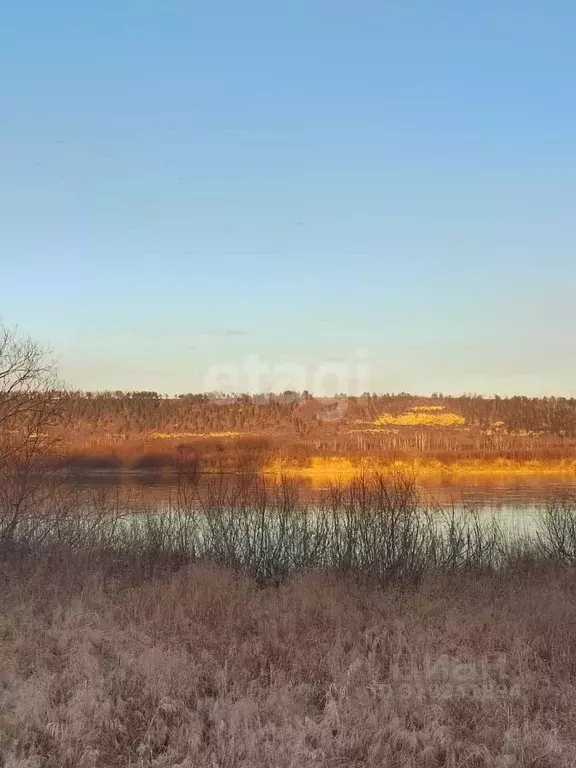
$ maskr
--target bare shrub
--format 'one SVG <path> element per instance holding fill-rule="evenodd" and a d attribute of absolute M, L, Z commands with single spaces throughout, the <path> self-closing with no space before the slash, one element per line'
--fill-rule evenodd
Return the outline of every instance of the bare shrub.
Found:
<path fill-rule="evenodd" d="M 20 335 L 17 330 L 6 328 L 0 325 L 0 546 L 9 544 L 14 540 L 18 525 L 32 510 L 39 511 L 52 491 L 56 478 L 52 475 L 50 484 L 47 480 L 49 469 L 41 464 L 49 446 L 53 445 L 53 428 L 61 416 L 64 394 L 58 386 L 54 367 L 43 349 L 32 341 Z"/>
<path fill-rule="evenodd" d="M 539 544 L 545 556 L 558 562 L 571 563 L 576 563 L 576 495 L 568 493 L 555 495 L 550 498 L 540 511 L 538 534 Z"/>

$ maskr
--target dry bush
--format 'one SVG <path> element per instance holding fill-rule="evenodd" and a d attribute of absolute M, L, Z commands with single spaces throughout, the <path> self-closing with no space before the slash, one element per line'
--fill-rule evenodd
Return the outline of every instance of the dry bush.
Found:
<path fill-rule="evenodd" d="M 37 344 L 22 335 L 15 329 L 6 328 L 0 322 L 0 546 L 10 544 L 17 534 L 17 528 L 22 517 L 28 515 L 31 509 L 38 510 L 47 496 L 49 486 L 59 482 L 42 462 L 49 450 L 54 448 L 53 428 L 59 423 L 65 400 L 64 394 L 59 388 L 54 368 L 45 351 Z"/>
<path fill-rule="evenodd" d="M 0 749 L 6 766 L 13 768 L 142 766 L 304 768 L 315 766 L 530 768 L 567 768 L 576 762 L 576 607 L 574 571 L 547 566 L 523 576 L 513 573 L 462 576 L 456 584 L 447 577 L 428 578 L 418 589 L 367 589 L 345 580 L 310 575 L 262 590 L 254 582 L 213 566 L 195 565 L 169 577 L 133 587 L 92 585 L 81 593 L 34 596 L 25 585 L 4 598 L 0 628 L 1 682 Z"/>

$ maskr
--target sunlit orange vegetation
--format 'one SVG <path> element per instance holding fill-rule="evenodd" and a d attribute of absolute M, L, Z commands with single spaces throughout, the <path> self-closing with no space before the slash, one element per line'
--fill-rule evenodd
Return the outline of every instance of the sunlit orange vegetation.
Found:
<path fill-rule="evenodd" d="M 378 428 L 389 425 L 400 427 L 458 427 L 466 424 L 466 418 L 459 414 L 445 411 L 445 405 L 418 405 L 398 414 L 383 412 L 370 422 L 360 419 L 355 420 L 355 424 L 369 424 L 363 431 L 369 432 L 375 432 L 374 427 Z M 362 431 L 357 429 L 352 431 Z"/>
<path fill-rule="evenodd" d="M 461 426 L 466 423 L 465 418 L 456 413 L 422 410 L 413 410 L 396 415 L 389 413 L 383 413 L 372 422 L 377 426 L 382 425 L 409 426 L 450 427 Z"/>
<path fill-rule="evenodd" d="M 378 472 L 401 474 L 417 477 L 431 477 L 445 475 L 474 476 L 528 476 L 576 474 L 576 459 L 564 459 L 546 462 L 535 460 L 522 461 L 500 458 L 491 461 L 477 460 L 461 460 L 450 462 L 421 459 L 387 461 L 373 457 L 350 459 L 339 457 L 325 457 L 315 456 L 303 465 L 289 460 L 275 459 L 264 467 L 263 472 L 279 479 L 284 476 L 304 479 L 314 483 L 323 483 L 332 481 L 347 482 L 363 473 Z"/>
<path fill-rule="evenodd" d="M 409 409 L 412 411 L 419 412 L 417 411 L 428 412 L 434 412 L 443 411 L 446 407 L 442 405 L 419 405 Z"/>
<path fill-rule="evenodd" d="M 249 435 L 245 432 L 221 431 L 219 432 L 185 432 L 175 433 L 177 432 L 166 433 L 156 432 L 152 434 L 152 439 L 177 439 L 200 438 L 235 438 Z"/>

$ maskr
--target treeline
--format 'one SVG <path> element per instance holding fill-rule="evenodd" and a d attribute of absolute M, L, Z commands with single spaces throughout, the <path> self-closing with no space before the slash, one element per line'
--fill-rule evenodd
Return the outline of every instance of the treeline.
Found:
<path fill-rule="evenodd" d="M 508 398 L 467 395 L 456 397 L 437 395 L 427 398 L 406 394 L 365 394 L 359 397 L 315 398 L 308 393 L 286 392 L 280 395 L 245 395 L 230 396 L 202 394 L 184 394 L 172 399 L 150 391 L 134 392 L 74 393 L 67 402 L 67 428 L 92 431 L 106 431 L 126 435 L 150 432 L 208 434 L 220 432 L 262 433 L 321 438 L 328 434 L 383 426 L 374 423 L 385 413 L 396 415 L 419 409 L 440 409 L 462 417 L 464 429 L 498 435 L 538 435 L 556 437 L 576 437 L 576 399 L 555 397 L 535 398 L 517 396 Z"/>

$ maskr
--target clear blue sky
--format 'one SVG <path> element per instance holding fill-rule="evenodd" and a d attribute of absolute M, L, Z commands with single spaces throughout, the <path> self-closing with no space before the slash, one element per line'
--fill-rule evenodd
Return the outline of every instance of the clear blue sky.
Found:
<path fill-rule="evenodd" d="M 214 364 L 242 367 L 251 354 L 272 367 L 284 362 L 305 367 L 311 382 L 319 365 L 340 361 L 353 366 L 360 348 L 367 357 L 370 390 L 576 394 L 576 98 L 576 3 L 521 0 L 353 2 L 297 0 L 282 3 L 175 0 L 6 1 L 0 11 L 0 317 L 53 348 L 67 383 L 78 388 L 156 389 L 163 392 L 200 390 Z"/>

